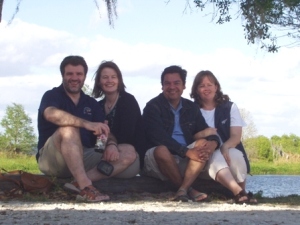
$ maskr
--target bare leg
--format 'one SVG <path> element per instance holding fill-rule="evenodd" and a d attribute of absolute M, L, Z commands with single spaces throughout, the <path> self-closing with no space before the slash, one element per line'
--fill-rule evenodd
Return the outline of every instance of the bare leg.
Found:
<path fill-rule="evenodd" d="M 120 152 L 119 156 L 119 160 L 114 162 L 110 162 L 114 167 L 113 173 L 109 176 L 112 177 L 120 173 L 130 166 L 135 160 L 137 156 L 135 150 L 133 146 L 128 144 L 120 144 L 119 143 L 118 148 Z M 105 175 L 100 173 L 95 167 L 87 172 L 87 176 L 93 181 L 95 181 L 106 178 L 110 178 L 109 177 Z"/>
<path fill-rule="evenodd" d="M 154 152 L 154 156 L 160 170 L 163 175 L 165 176 L 174 184 L 180 189 L 178 190 L 185 190 L 177 193 L 179 195 L 186 194 L 186 193 L 188 189 L 192 184 L 198 176 L 201 171 L 205 165 L 205 163 L 201 163 L 196 161 L 189 160 L 183 179 L 181 175 L 177 164 L 173 156 L 165 146 L 158 146 L 155 150 Z M 196 190 L 192 190 L 192 194 L 193 196 L 199 194 Z M 204 194 L 202 198 L 203 199 L 207 197 L 208 196 Z"/>
<path fill-rule="evenodd" d="M 244 182 L 238 183 L 241 188 L 245 190 L 246 184 L 246 179 Z"/>
<path fill-rule="evenodd" d="M 232 191 L 233 194 L 236 195 L 242 191 L 242 189 L 238 183 L 236 182 L 231 173 L 228 167 L 219 171 L 216 176 L 216 181 L 220 183 L 227 188 Z"/>
<path fill-rule="evenodd" d="M 204 167 L 205 165 L 205 163 L 197 162 L 198 161 L 189 160 L 185 173 L 182 185 L 180 186 L 179 190 L 185 190 L 185 192 L 188 192 L 190 196 L 190 197 L 197 196 L 195 200 L 198 201 L 200 201 L 207 198 L 207 195 L 199 192 L 194 189 L 190 189 L 189 193 L 188 191 L 189 188 L 198 176 Z"/>
<path fill-rule="evenodd" d="M 158 165 L 160 172 L 165 176 L 174 184 L 178 187 L 180 187 L 182 184 L 183 179 L 181 175 L 177 164 L 173 156 L 165 146 L 158 146 L 154 151 L 154 157 Z"/>
<path fill-rule="evenodd" d="M 190 160 L 189 160 L 185 173 L 183 182 L 180 188 L 187 190 L 192 184 L 198 176 L 203 168 L 204 168 L 205 164 L 206 163 L 201 163 L 196 161 Z"/>
<path fill-rule="evenodd" d="M 80 137 L 79 130 L 78 128 L 70 127 L 59 127 L 53 135 L 54 139 L 54 143 L 56 147 L 61 153 L 65 161 L 65 162 L 73 176 L 78 183 L 80 188 L 82 189 L 92 184 L 91 180 L 88 177 L 84 169 L 83 160 L 83 150 Z"/>
<path fill-rule="evenodd" d="M 230 168 L 224 168 L 217 173 L 216 177 L 216 181 L 217 181 L 230 190 L 231 190 L 234 195 L 235 196 L 239 194 L 242 190 L 245 190 L 236 182 L 231 173 L 229 169 Z M 240 201 L 244 201 L 248 198 L 245 196 L 243 196 L 238 199 Z M 250 201 L 253 202 L 257 202 L 257 200 L 252 198 Z"/>

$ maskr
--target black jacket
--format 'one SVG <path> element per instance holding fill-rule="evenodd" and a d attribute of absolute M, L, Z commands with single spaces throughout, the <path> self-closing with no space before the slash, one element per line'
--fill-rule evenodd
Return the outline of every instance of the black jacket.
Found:
<path fill-rule="evenodd" d="M 171 153 L 179 156 L 184 157 L 188 149 L 186 146 L 183 146 L 174 139 L 172 138 L 172 134 L 174 126 L 174 115 L 172 111 L 169 103 L 162 93 L 161 94 L 149 101 L 144 109 L 143 114 L 143 119 L 145 128 L 147 143 L 149 148 L 154 147 L 159 145 L 163 145 L 167 147 Z M 182 108 L 180 111 L 180 125 L 183 132 L 186 143 L 190 144 L 194 142 L 193 136 L 198 132 L 208 127 L 198 107 L 191 101 L 182 97 Z M 208 140 L 215 140 L 220 143 L 219 137 L 216 135 L 212 135 L 206 138 Z"/>
<path fill-rule="evenodd" d="M 139 106 L 134 96 L 126 92 L 119 92 L 119 98 L 116 104 L 113 119 L 112 121 L 109 121 L 109 125 L 111 133 L 116 137 L 118 143 L 125 143 L 133 145 L 135 149 L 139 155 L 140 159 L 140 165 L 142 169 L 144 157 L 146 150 L 144 130 L 141 113 Z M 99 101 L 99 103 L 104 114 L 105 114 L 104 106 L 105 102 L 105 97 L 103 100 Z"/>

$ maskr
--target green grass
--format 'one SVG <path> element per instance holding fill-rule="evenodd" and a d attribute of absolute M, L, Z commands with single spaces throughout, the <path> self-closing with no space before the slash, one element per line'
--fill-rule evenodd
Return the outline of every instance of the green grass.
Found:
<path fill-rule="evenodd" d="M 22 170 L 28 172 L 37 174 L 41 173 L 39 169 L 36 161 L 35 156 L 24 155 L 22 154 L 14 155 L 10 155 L 0 152 L 0 169 L 4 169 L 8 171 L 17 170 Z"/>
<path fill-rule="evenodd" d="M 269 162 L 260 161 L 256 162 L 252 162 L 250 163 L 251 167 L 251 174 L 256 175 L 268 175 L 266 174 L 274 175 L 300 175 L 300 162 Z"/>
<path fill-rule="evenodd" d="M 251 174 L 256 175 L 272 174 L 273 175 L 277 174 L 280 175 L 300 175 L 300 162 L 272 162 L 256 161 L 251 163 Z M 11 156 L 4 153 L 0 151 L 0 169 L 4 169 L 8 171 L 17 170 L 21 170 L 36 174 L 42 173 L 39 171 L 35 156 L 31 156 L 20 154 Z M 259 193 L 255 193 L 255 198 L 257 198 L 260 203 L 273 204 L 300 205 L 300 196 L 296 195 L 284 196 L 280 196 L 269 198 L 263 197 L 263 193 L 257 192 Z M 42 197 L 38 195 L 32 195 L 24 196 L 24 200 L 39 201 L 47 201 L 50 199 L 59 199 L 59 201 L 65 199 L 69 200 L 74 199 L 69 196 L 65 197 L 64 192 L 57 190 L 53 190 L 53 197 Z"/>
<path fill-rule="evenodd" d="M 267 197 L 262 197 L 256 196 L 260 194 L 256 194 L 255 197 L 261 205 L 263 203 L 267 204 L 280 205 L 288 205 L 292 206 L 294 205 L 299 206 L 300 204 L 300 196 L 296 195 L 283 196 Z"/>
<path fill-rule="evenodd" d="M 263 175 L 267 174 L 278 175 L 300 175 L 300 162 L 295 161 L 291 162 L 275 162 L 257 161 L 251 162 L 251 175 Z M 15 170 L 23 170 L 28 172 L 37 174 L 41 173 L 38 168 L 38 166 L 34 155 L 32 156 L 22 154 L 18 154 L 10 155 L 0 152 L 0 169 L 4 169 L 8 171 Z"/>

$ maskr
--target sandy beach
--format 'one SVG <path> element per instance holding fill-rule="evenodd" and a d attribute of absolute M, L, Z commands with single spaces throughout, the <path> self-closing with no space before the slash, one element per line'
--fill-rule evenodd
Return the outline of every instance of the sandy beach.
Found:
<path fill-rule="evenodd" d="M 144 199 L 143 201 L 119 202 L 93 203 L 68 202 L 60 203 L 49 203 L 16 201 L 0 202 L 0 224 L 40 224 L 47 225 L 62 224 L 66 225 L 77 224 L 169 224 L 209 224 L 213 225 L 226 224 L 270 224 L 274 225 L 285 224 L 299 224 L 300 218 L 300 206 L 274 205 L 267 204 L 249 205 L 239 205 L 220 202 L 200 203 L 190 202 L 156 201 Z"/>

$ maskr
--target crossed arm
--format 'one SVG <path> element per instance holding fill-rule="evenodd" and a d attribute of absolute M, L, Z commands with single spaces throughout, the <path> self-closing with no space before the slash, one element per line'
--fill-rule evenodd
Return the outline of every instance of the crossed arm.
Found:
<path fill-rule="evenodd" d="M 57 125 L 62 127 L 65 126 L 70 126 L 78 128 L 84 128 L 88 130 L 93 131 L 94 135 L 98 136 L 99 135 L 104 134 L 108 137 L 107 142 L 106 150 L 103 155 L 103 159 L 109 161 L 114 161 L 118 160 L 119 156 L 119 154 L 117 146 L 117 142 L 115 138 L 110 132 L 108 125 L 104 123 L 98 122 L 91 122 L 75 116 L 65 111 L 59 109 L 55 107 L 47 107 L 44 111 L 44 115 L 45 119 Z"/>
<path fill-rule="evenodd" d="M 109 134 L 109 129 L 108 125 L 105 124 L 100 122 L 92 122 L 82 119 L 71 114 L 67 112 L 51 106 L 52 107 L 47 107 L 44 111 L 43 115 L 46 120 L 55 124 L 62 127 L 66 126 L 70 126 L 78 128 L 84 128 L 88 130 L 93 131 L 94 135 L 99 135 L 104 134 L 108 136 Z"/>

